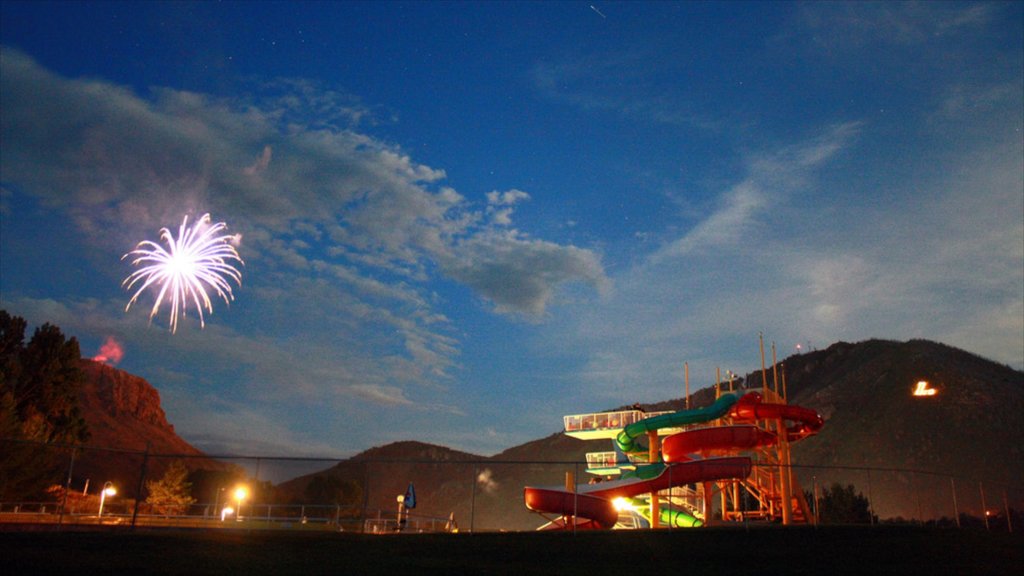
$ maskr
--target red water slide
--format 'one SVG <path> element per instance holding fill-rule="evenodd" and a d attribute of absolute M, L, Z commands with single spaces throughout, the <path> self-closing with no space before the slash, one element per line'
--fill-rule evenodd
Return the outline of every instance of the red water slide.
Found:
<path fill-rule="evenodd" d="M 796 405 L 763 403 L 761 394 L 754 392 L 747 392 L 731 409 L 729 414 L 735 421 L 782 420 L 793 422 L 791 426 L 787 427 L 787 439 L 791 442 L 799 440 L 818 432 L 824 426 L 824 419 L 816 411 Z"/>

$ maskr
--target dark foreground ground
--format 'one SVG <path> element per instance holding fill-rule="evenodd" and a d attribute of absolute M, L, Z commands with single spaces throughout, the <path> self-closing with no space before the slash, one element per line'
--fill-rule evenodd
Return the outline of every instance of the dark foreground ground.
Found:
<path fill-rule="evenodd" d="M 339 574 L 486 574 L 629 575 L 676 574 L 680 575 L 767 574 L 956 574 L 1024 574 L 1024 535 L 968 530 L 878 526 L 874 527 L 724 528 L 649 532 L 547 533 L 414 534 L 377 536 L 343 533 L 231 532 L 220 531 L 0 532 L 0 574 L 180 574 L 184 575 Z"/>

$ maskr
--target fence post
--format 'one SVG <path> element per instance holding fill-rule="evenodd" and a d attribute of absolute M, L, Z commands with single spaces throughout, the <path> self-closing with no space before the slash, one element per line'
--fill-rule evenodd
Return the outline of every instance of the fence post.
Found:
<path fill-rule="evenodd" d="M 575 536 L 577 532 L 578 506 L 578 479 L 579 461 L 574 462 L 573 482 L 572 486 L 573 490 L 574 507 L 573 505 L 573 535 Z"/>
<path fill-rule="evenodd" d="M 820 523 L 820 499 L 816 476 L 817 475 L 812 476 L 813 492 L 813 501 L 814 505 L 813 510 L 813 521 L 816 529 Z"/>
<path fill-rule="evenodd" d="M 924 525 L 924 521 L 920 497 L 920 481 L 919 476 L 917 472 L 913 472 L 915 481 L 912 483 L 917 487 L 914 491 L 916 500 L 918 516 L 919 524 Z"/>
<path fill-rule="evenodd" d="M 982 482 L 979 482 L 979 489 L 981 497 L 982 507 L 982 515 L 984 519 L 986 530 L 990 530 L 988 515 L 987 506 L 985 499 L 985 495 Z"/>
<path fill-rule="evenodd" d="M 72 478 L 73 469 L 77 447 L 73 446 L 71 452 L 67 478 L 62 501 L 59 512 L 58 523 L 58 530 L 62 526 L 62 522 L 67 499 L 67 495 L 70 489 L 70 485 Z"/>
<path fill-rule="evenodd" d="M 472 535 L 475 531 L 475 509 L 476 489 L 477 479 L 479 472 L 478 466 L 474 466 L 471 487 L 471 508 L 470 531 Z"/>
<path fill-rule="evenodd" d="M 366 529 L 368 512 L 369 496 L 369 470 L 370 462 L 368 459 L 364 464 L 363 491 L 364 498 L 363 501 L 363 507 L 360 520 L 361 520 L 361 531 L 365 533 Z"/>
<path fill-rule="evenodd" d="M 868 488 L 869 496 L 868 494 L 869 510 L 869 521 L 870 525 L 874 525 L 875 521 L 874 507 L 873 500 L 872 490 L 871 475 L 871 470 L 869 467 L 867 470 Z"/>
<path fill-rule="evenodd" d="M 136 526 L 137 518 L 143 489 L 151 443 L 147 441 L 147 446 L 145 451 L 140 469 L 139 481 L 137 487 L 136 495 L 131 524 L 131 529 L 134 530 Z"/>
<path fill-rule="evenodd" d="M 955 519 L 957 527 L 961 529 L 961 522 L 959 516 L 958 506 L 956 493 L 955 480 L 953 477 L 950 477 L 952 496 L 954 508 Z"/>
<path fill-rule="evenodd" d="M 1009 506 L 1008 508 L 1007 494 L 1005 488 L 1003 491 L 1003 496 L 1004 508 L 1006 516 L 1007 522 L 1008 533 L 1013 533 L 1012 521 Z"/>

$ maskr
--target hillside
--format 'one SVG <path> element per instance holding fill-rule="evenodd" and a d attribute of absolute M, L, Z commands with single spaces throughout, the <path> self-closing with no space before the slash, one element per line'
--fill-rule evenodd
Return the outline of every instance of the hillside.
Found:
<path fill-rule="evenodd" d="M 86 448 L 78 453 L 74 465 L 72 487 L 83 486 L 87 478 L 94 489 L 106 481 L 113 481 L 127 497 L 134 495 L 142 464 L 142 456 L 133 453 L 149 450 L 154 454 L 171 454 L 189 457 L 186 461 L 189 468 L 220 469 L 223 465 L 207 458 L 202 453 L 177 435 L 161 407 L 159 392 L 144 379 L 104 364 L 83 358 L 79 365 L 85 375 L 85 382 L 79 392 L 79 406 L 88 425 L 91 436 Z M 150 458 L 146 465 L 146 479 L 158 479 L 170 463 L 170 459 Z"/>
<path fill-rule="evenodd" d="M 789 357 L 781 362 L 790 402 L 816 410 L 827 419 L 822 433 L 794 445 L 792 459 L 805 490 L 835 482 L 853 485 L 870 498 L 881 518 L 953 516 L 951 476 L 955 477 L 958 511 L 980 513 L 980 481 L 986 486 L 988 509 L 1001 508 L 1004 489 L 1010 505 L 1020 508 L 1024 498 L 1020 483 L 1024 475 L 1024 374 L 963 351 L 929 341 L 900 342 L 873 340 L 854 344 L 838 343 L 824 350 Z M 457 518 L 467 519 L 472 509 L 476 528 L 532 529 L 544 521 L 523 509 L 522 488 L 529 484 L 561 484 L 567 471 L 578 470 L 583 482 L 588 476 L 571 463 L 584 461 L 585 452 L 608 450 L 606 443 L 580 441 L 556 433 L 487 458 L 453 451 L 443 447 L 406 442 L 369 450 L 325 472 L 368 482 L 370 508 L 393 509 L 396 495 L 403 493 L 409 480 L 415 482 L 421 514 L 445 516 L 454 511 Z M 714 399 L 714 388 L 703 388 L 690 397 L 693 408 L 710 404 Z M 911 393 L 921 379 L 938 391 L 934 397 L 915 397 Z M 683 409 L 683 398 L 644 406 L 649 410 Z M 297 478 L 281 487 L 299 494 L 313 475 Z M 746 387 L 761 388 L 760 369 L 746 376 Z M 877 469 L 872 474 L 858 467 Z M 907 473 L 914 469 L 931 474 Z"/>
<path fill-rule="evenodd" d="M 814 476 L 821 482 L 853 483 L 867 495 L 870 487 L 877 509 L 885 515 L 909 517 L 953 516 L 952 487 L 957 483 L 958 507 L 980 509 L 980 481 L 988 486 L 988 508 L 1002 508 L 1002 493 L 1005 488 L 1010 504 L 1021 507 L 1024 466 L 1024 373 L 955 348 L 924 340 L 901 342 L 873 340 L 855 344 L 837 343 L 822 351 L 789 357 L 784 362 L 790 402 L 814 408 L 827 419 L 821 433 L 794 446 L 794 463 L 806 466 L 841 466 L 920 470 L 936 475 L 899 472 L 866 474 L 860 471 L 799 470 L 808 489 Z M 918 381 L 927 381 L 937 394 L 921 397 L 911 395 Z M 750 386 L 760 386 L 760 372 L 749 376 Z M 960 478 L 951 484 L 948 475 Z"/>

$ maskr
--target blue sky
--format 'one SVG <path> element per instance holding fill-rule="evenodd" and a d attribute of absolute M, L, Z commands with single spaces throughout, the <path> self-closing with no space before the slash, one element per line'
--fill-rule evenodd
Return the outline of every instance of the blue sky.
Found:
<path fill-rule="evenodd" d="M 204 451 L 338 457 L 396 440 L 418 439 L 486 455 L 560 429 L 560 415 L 682 396 L 684 361 L 694 390 L 713 383 L 716 369 L 743 373 L 759 366 L 758 332 L 784 356 L 844 340 L 929 338 L 1017 367 L 1024 367 L 1024 39 L 1022 3 L 373 2 L 369 3 L 3 3 L 0 9 L 0 306 L 36 325 L 51 321 L 78 338 L 89 357 L 111 336 L 125 349 L 118 366 L 155 384 L 177 433 Z M 242 237 L 243 279 L 230 306 L 217 301 L 202 330 L 192 309 L 172 336 L 165 307 L 150 324 L 151 294 L 125 312 L 130 295 L 120 284 L 132 268 L 120 258 L 140 241 L 206 212 Z"/>

